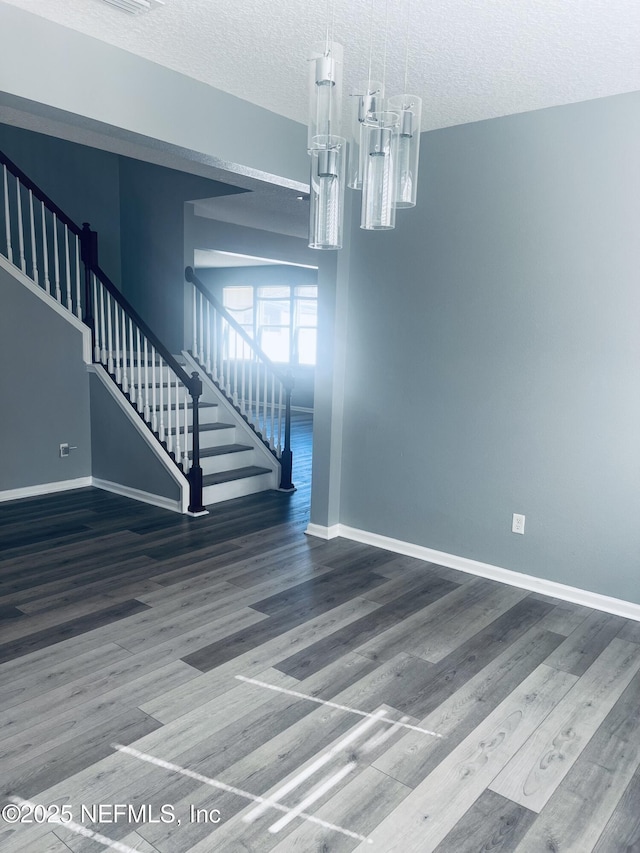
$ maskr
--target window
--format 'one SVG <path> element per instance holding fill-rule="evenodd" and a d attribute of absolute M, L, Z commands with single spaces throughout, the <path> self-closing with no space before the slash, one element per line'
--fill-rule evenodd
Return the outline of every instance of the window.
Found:
<path fill-rule="evenodd" d="M 228 286 L 223 288 L 223 304 L 232 316 L 258 344 L 273 362 L 314 366 L 316 361 L 317 327 L 317 285 L 273 285 L 269 286 Z M 230 340 L 228 352 L 233 357 L 235 341 Z"/>

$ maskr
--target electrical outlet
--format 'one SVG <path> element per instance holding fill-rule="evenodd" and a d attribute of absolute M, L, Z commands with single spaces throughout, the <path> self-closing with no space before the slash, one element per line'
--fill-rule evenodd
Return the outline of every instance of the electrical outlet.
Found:
<path fill-rule="evenodd" d="M 60 458 L 67 458 L 70 454 L 70 448 L 68 443 L 61 443 L 59 446 L 59 452 Z"/>
<path fill-rule="evenodd" d="M 519 514 L 514 513 L 512 519 L 512 532 L 519 534 L 524 534 L 525 530 L 525 515 Z"/>

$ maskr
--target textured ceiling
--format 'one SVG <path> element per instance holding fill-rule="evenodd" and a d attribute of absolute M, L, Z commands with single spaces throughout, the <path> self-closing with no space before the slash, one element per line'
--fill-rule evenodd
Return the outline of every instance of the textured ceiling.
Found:
<path fill-rule="evenodd" d="M 640 89 L 640 3 L 636 0 L 446 0 L 440 3 L 411 0 L 408 89 L 424 97 L 423 130 L 432 129 Z M 133 16 L 97 0 L 5 0 L 9 3 L 132 52 L 300 122 L 307 122 L 306 57 L 310 45 L 323 39 L 328 9 L 333 3 L 335 39 L 345 44 L 345 91 L 368 73 L 370 0 L 236 0 L 224 3 L 211 0 L 172 0 L 148 14 Z M 387 92 L 403 90 L 407 0 L 373 0 L 376 20 L 375 52 L 381 57 L 386 2 L 389 8 L 387 68 Z M 374 79 L 382 76 L 382 62 L 373 62 Z"/>

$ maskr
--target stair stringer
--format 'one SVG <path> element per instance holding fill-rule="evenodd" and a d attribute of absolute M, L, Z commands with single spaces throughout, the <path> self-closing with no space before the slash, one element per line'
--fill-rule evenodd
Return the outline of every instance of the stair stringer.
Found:
<path fill-rule="evenodd" d="M 197 372 L 203 382 L 203 394 L 201 398 L 203 402 L 215 403 L 219 406 L 220 420 L 224 420 L 234 425 L 243 443 L 249 444 L 256 451 L 256 464 L 269 469 L 271 472 L 266 489 L 278 489 L 281 478 L 281 466 L 279 461 L 266 445 L 262 439 L 248 423 L 197 361 L 192 356 L 188 351 L 183 351 L 182 355 L 185 361 L 185 368 L 188 373 Z"/>

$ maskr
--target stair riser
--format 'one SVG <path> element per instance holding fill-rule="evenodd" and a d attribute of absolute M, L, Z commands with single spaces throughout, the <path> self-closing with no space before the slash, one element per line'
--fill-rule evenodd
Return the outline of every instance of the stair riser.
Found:
<path fill-rule="evenodd" d="M 277 488 L 273 474 L 264 474 L 253 477 L 247 477 L 240 480 L 208 486 L 203 489 L 203 502 L 205 506 L 227 500 L 251 494 L 271 488 Z"/>
<path fill-rule="evenodd" d="M 200 430 L 200 448 L 217 447 L 222 445 L 234 443 L 236 435 L 236 428 L 232 426 L 228 428 L 217 430 Z"/>
<path fill-rule="evenodd" d="M 201 458 L 201 466 L 204 474 L 210 474 L 233 470 L 239 468 L 250 466 L 255 464 L 255 451 L 252 449 L 245 451 L 241 451 L 217 456 Z"/>
<path fill-rule="evenodd" d="M 217 407 L 205 407 L 199 409 L 199 422 L 201 425 L 205 424 L 216 423 L 218 420 L 218 411 Z M 187 409 L 187 421 L 188 425 L 192 425 L 193 421 L 193 410 Z M 175 428 L 176 416 L 176 412 L 174 408 L 171 412 L 171 425 Z M 179 417 L 179 422 L 181 428 L 184 422 L 184 411 L 180 408 Z M 169 423 L 169 413 L 166 407 L 164 409 L 164 421 L 165 425 Z M 159 409 L 156 413 L 156 419 L 160 419 Z"/>

